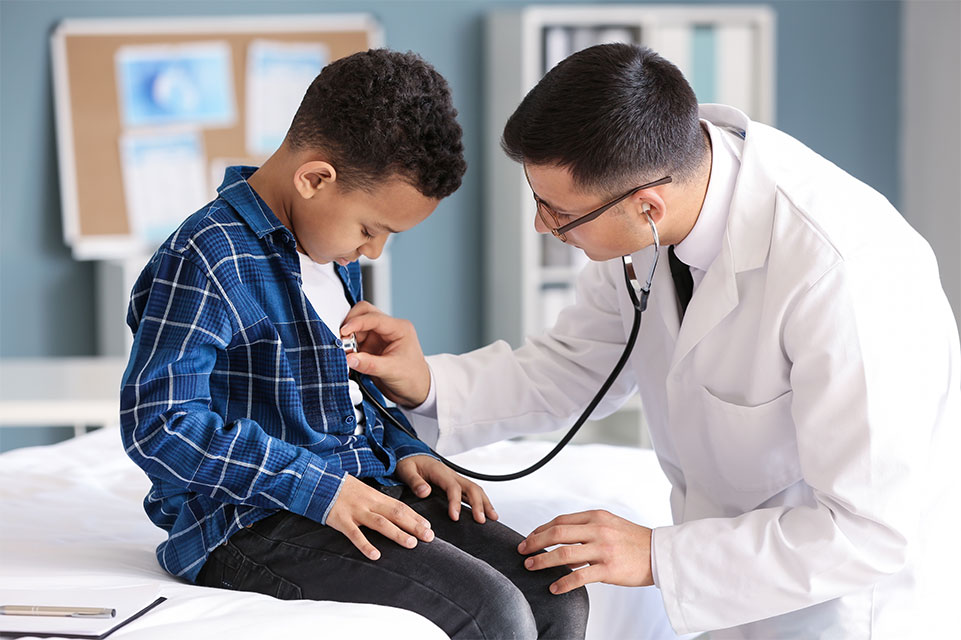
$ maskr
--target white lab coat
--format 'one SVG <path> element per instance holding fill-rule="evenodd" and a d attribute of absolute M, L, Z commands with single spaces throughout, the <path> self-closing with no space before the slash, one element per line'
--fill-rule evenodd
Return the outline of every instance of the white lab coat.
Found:
<path fill-rule="evenodd" d="M 919 638 L 923 630 L 947 632 L 944 621 L 959 592 L 954 516 L 959 504 L 952 464 L 958 462 L 961 407 L 958 330 L 941 287 L 932 250 L 883 197 L 782 132 L 749 120 L 736 109 L 706 104 L 700 116 L 719 126 L 746 130 L 740 169 L 721 251 L 695 292 L 680 329 L 676 296 L 666 259 L 656 272 L 648 309 L 630 362 L 597 412 L 608 414 L 639 392 L 660 464 L 673 486 L 671 501 L 675 525 L 654 530 L 653 542 L 659 585 L 670 622 L 678 633 L 727 629 L 711 637 L 790 638 Z M 562 311 L 553 329 L 513 352 L 503 341 L 462 356 L 442 355 L 429 358 L 436 385 L 438 420 L 410 414 L 418 431 L 442 453 L 452 453 L 523 433 L 566 427 L 591 399 L 624 347 L 633 316 L 619 260 L 589 264 L 578 279 L 576 304 Z M 645 273 L 653 248 L 634 254 L 636 269 Z"/>

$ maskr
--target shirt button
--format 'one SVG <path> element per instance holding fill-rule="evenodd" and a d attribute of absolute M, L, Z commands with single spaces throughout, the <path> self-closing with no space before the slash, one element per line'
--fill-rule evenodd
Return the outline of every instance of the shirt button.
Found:
<path fill-rule="evenodd" d="M 349 416 L 345 416 L 344 421 L 345 423 L 350 424 L 354 423 L 355 421 L 355 416 L 353 415 L 347 415 Z"/>
<path fill-rule="evenodd" d="M 343 343 L 341 339 L 337 338 L 339 339 L 335 339 L 335 342 L 336 346 L 341 348 L 343 347 Z"/>

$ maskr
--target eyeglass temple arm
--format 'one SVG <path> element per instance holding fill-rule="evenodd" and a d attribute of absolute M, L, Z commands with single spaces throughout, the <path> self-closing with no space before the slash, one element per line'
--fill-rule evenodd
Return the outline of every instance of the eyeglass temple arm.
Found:
<path fill-rule="evenodd" d="M 593 212 L 572 221 L 553 230 L 554 236 L 559 236 L 564 234 L 580 225 L 595 219 L 610 208 L 627 198 L 642 190 L 670 183 L 673 181 L 671 176 L 667 176 L 656 181 L 639 186 L 620 197 Z M 538 199 L 535 193 L 535 201 Z"/>

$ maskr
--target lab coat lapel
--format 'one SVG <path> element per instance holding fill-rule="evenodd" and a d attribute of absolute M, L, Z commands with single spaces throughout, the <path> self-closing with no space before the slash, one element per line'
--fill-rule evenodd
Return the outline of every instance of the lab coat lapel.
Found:
<path fill-rule="evenodd" d="M 672 369 L 716 326 L 735 308 L 739 299 L 736 283 L 733 259 L 728 233 L 725 231 L 721 252 L 706 273 L 690 301 L 678 334 L 671 365 Z"/>

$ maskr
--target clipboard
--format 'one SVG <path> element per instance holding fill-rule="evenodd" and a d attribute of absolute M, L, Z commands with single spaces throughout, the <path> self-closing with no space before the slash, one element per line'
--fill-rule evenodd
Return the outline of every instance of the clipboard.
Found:
<path fill-rule="evenodd" d="M 156 585 L 127 588 L 78 589 L 24 590 L 0 589 L 0 603 L 12 605 L 92 606 L 116 609 L 118 616 L 111 618 L 69 618 L 65 617 L 0 615 L 0 638 L 47 637 L 96 640 L 105 638 L 147 614 L 166 601 L 166 597 L 158 596 Z"/>

